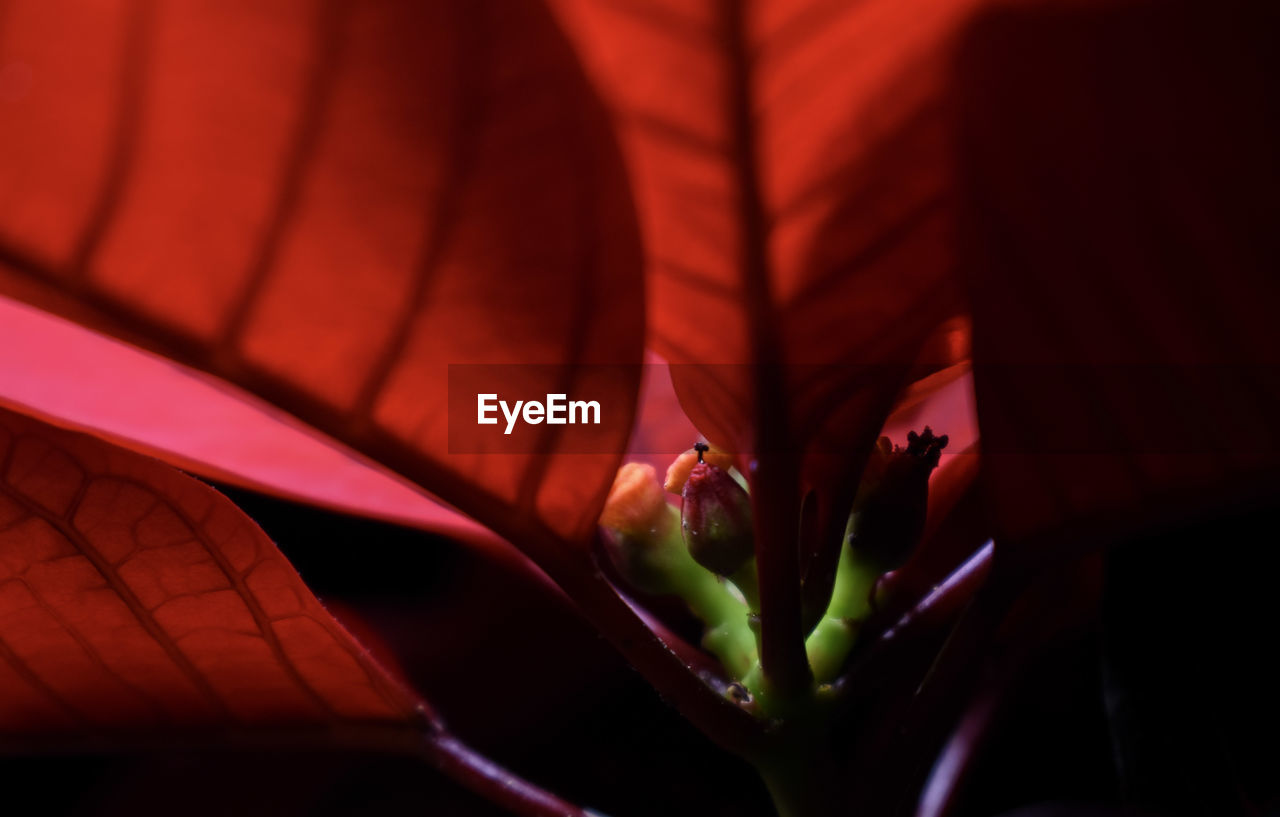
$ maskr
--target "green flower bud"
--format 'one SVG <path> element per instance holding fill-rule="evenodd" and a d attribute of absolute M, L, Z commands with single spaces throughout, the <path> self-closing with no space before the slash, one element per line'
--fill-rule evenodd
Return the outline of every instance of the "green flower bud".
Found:
<path fill-rule="evenodd" d="M 732 678 L 742 678 L 757 661 L 756 641 L 747 621 L 747 609 L 726 584 L 694 561 L 682 538 L 678 509 L 667 503 L 665 494 L 651 466 L 630 462 L 619 470 L 600 519 L 604 550 L 623 579 L 634 588 L 651 594 L 680 596 L 705 626 L 703 645 L 719 658 Z"/>
<path fill-rule="evenodd" d="M 927 425 L 921 434 L 909 431 L 907 447 L 893 446 L 887 437 L 880 437 L 854 503 L 851 525 L 851 542 L 858 560 L 877 569 L 881 573 L 896 569 L 906 561 L 922 536 L 926 519 L 929 476 L 938 464 L 941 451 L 949 443 L 946 435 L 936 436 Z"/>
<path fill-rule="evenodd" d="M 853 507 L 847 539 L 842 548 L 833 593 L 827 610 L 805 642 L 814 678 L 821 684 L 836 680 L 856 642 L 862 625 L 873 610 L 873 597 L 879 576 L 900 566 L 907 560 L 923 533 L 928 501 L 928 479 L 949 439 L 944 435 L 936 438 L 927 426 L 921 434 L 909 431 L 907 448 L 894 447 L 887 437 L 881 437 L 869 461 Z"/>
<path fill-rule="evenodd" d="M 707 569 L 721 576 L 733 574 L 754 555 L 754 543 L 750 497 L 728 472 L 703 460 L 702 455 L 708 448 L 700 443 L 697 447 L 699 460 L 691 469 L 682 491 L 682 529 L 685 543 L 692 558 Z"/>
<path fill-rule="evenodd" d="M 601 515 L 600 524 L 608 533 L 603 540 L 607 554 L 620 574 L 635 588 L 655 594 L 676 593 L 682 583 L 682 573 L 693 567 L 675 534 L 676 509 L 667 503 L 652 466 L 636 463 L 628 463 L 620 468 Z"/>

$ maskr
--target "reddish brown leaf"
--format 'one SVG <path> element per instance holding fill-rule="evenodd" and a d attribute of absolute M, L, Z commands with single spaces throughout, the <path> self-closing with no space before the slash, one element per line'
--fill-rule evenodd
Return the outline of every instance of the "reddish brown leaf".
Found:
<path fill-rule="evenodd" d="M 665 694 L 728 745 L 745 746 L 755 730 L 750 718 L 693 675 L 647 628 L 566 540 L 586 544 L 631 428 L 643 334 L 640 257 L 629 196 L 607 123 L 567 43 L 539 3 L 326 3 L 265 6 L 251 0 L 173 4 L 142 1 L 89 11 L 36 2 L 10 6 L 0 36 L 0 60 L 26 66 L 33 81 L 3 103 L 21 111 L 0 134 L 0 169 L 18 182 L 0 187 L 0 291 L 171 356 L 247 388 L 438 495 L 532 553 Z M 532 455 L 450 454 L 445 401 L 449 363 L 550 364 L 521 373 L 526 390 L 573 393 L 591 362 L 629 364 L 606 397 L 618 409 L 595 440 L 600 454 L 563 455 L 560 434 L 546 434 Z"/>
<path fill-rule="evenodd" d="M 646 244 L 650 342 L 671 363 L 676 392 L 693 423 L 716 445 L 752 456 L 751 473 L 764 627 L 762 661 L 781 689 L 805 684 L 801 605 L 814 614 L 824 608 L 845 519 L 865 454 L 930 334 L 960 309 L 949 276 L 954 258 L 949 131 L 942 108 L 951 42 L 979 1 L 931 0 L 926 3 L 789 1 L 736 2 L 656 0 L 555 0 L 554 5 L 613 112 L 630 172 Z M 800 528 L 802 498 L 813 489 L 811 521 Z M 812 575 L 802 602 L 799 596 L 802 575 Z M 791 543 L 801 529 L 799 553 Z"/>
<path fill-rule="evenodd" d="M 960 120 L 966 250 L 962 267 L 974 308 L 975 379 L 988 485 L 1004 540 L 1051 538 L 1070 545 L 1090 544 L 1276 492 L 1275 466 L 1280 456 L 1275 420 L 1280 401 L 1280 341 L 1274 311 L 1280 296 L 1274 194 L 1280 183 L 1280 117 L 1272 99 L 1277 62 L 1266 33 L 1275 31 L 1274 9 L 1260 4 L 1079 3 L 993 13 L 974 29 L 958 63 L 955 93 Z"/>
<path fill-rule="evenodd" d="M 670 369 L 663 360 L 652 352 L 646 354 L 645 378 L 641 390 L 635 428 L 630 441 L 627 460 L 651 463 L 659 475 L 663 474 L 677 456 L 690 449 L 699 438 L 699 433 L 686 416 L 679 403 L 672 384 Z"/>
<path fill-rule="evenodd" d="M 618 455 L 555 457 L 559 438 L 548 434 L 539 455 L 484 456 L 449 453 L 444 399 L 448 363 L 561 364 L 527 375 L 546 392 L 572 392 L 583 362 L 638 363 L 642 331 L 638 251 L 625 184 L 603 119 L 568 47 L 541 6 L 500 2 L 420 4 L 202 2 L 175 4 L 141 1 L 90 8 L 42 2 L 10 3 L 0 37 L 0 65 L 23 67 L 31 82 L 4 98 L 6 127 L 0 135 L 0 239 L 4 246 L 0 290 L 150 347 L 246 387 L 413 480 L 505 533 L 542 531 L 523 540 L 580 539 L 592 529 Z M 621 453 L 631 418 L 618 417 L 599 449 Z M 635 377 L 615 386 L 617 406 L 634 406 Z"/>
<path fill-rule="evenodd" d="M 318 602 L 266 535 L 222 495 L 167 465 L 103 441 L 0 409 L 0 751 L 28 752 L 37 747 L 101 751 L 129 747 L 237 745 L 364 748 L 416 756 L 485 797 L 523 815 L 587 815 L 585 811 L 530 784 L 474 752 L 442 728 L 422 700 L 385 671 Z"/>
<path fill-rule="evenodd" d="M 635 189 L 647 248 L 650 341 L 672 364 L 746 364 L 784 366 L 780 370 L 693 366 L 674 370 L 678 392 L 696 425 L 722 446 L 757 451 L 761 432 L 800 448 L 819 436 L 828 450 L 873 434 L 926 334 L 957 309 L 947 279 L 952 260 L 951 218 L 946 202 L 951 175 L 945 120 L 940 109 L 949 44 L 977 2 L 710 2 L 556 0 L 554 4 L 614 113 Z M 767 405 L 786 391 L 787 406 L 772 409 Z M 775 428 L 761 430 L 767 414 Z"/>
<path fill-rule="evenodd" d="M 172 732 L 194 727 L 245 728 L 399 722 L 410 732 L 425 725 L 423 704 L 391 679 L 321 606 L 263 532 L 217 492 L 163 464 L 90 437 L 0 410 L 0 734 L 92 737 L 106 734 Z"/>

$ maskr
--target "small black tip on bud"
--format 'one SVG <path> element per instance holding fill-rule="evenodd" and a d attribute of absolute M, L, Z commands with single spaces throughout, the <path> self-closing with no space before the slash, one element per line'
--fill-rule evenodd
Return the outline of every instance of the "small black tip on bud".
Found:
<path fill-rule="evenodd" d="M 697 454 L 697 461 L 700 463 L 704 462 L 704 453 L 710 450 L 709 444 L 704 442 L 699 441 L 694 443 L 693 447 Z"/>

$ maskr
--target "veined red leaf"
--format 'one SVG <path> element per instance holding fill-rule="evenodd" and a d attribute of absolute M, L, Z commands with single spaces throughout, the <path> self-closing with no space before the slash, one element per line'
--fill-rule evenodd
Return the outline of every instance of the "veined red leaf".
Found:
<path fill-rule="evenodd" d="M 1266 33 L 1274 31 L 1274 9 L 1232 2 L 1205 9 L 1195 4 L 1138 2 L 1114 4 L 1080 3 L 995 12 L 974 29 L 959 59 L 955 87 L 966 243 L 962 269 L 974 311 L 975 379 L 986 481 L 1003 540 L 1099 544 L 1146 526 L 1174 524 L 1192 515 L 1275 495 L 1278 442 L 1275 419 L 1280 400 L 1280 336 L 1274 314 L 1280 258 L 1273 204 L 1280 177 L 1274 146 L 1280 138 L 1280 117 L 1271 101 L 1277 62 Z"/>
<path fill-rule="evenodd" d="M 430 490 L 504 533 L 539 530 L 552 534 L 525 540 L 582 539 L 593 527 L 631 423 L 619 417 L 597 455 L 556 456 L 559 436 L 549 432 L 539 454 L 488 456 L 450 453 L 445 401 L 449 363 L 558 364 L 524 374 L 533 388 L 572 393 L 583 363 L 639 363 L 643 329 L 639 253 L 625 181 L 603 114 L 551 17 L 537 3 L 366 3 L 140 2 L 91 7 L 39 1 L 9 3 L 0 37 L 0 63 L 24 67 L 31 81 L 3 100 L 7 125 L 0 137 L 0 241 L 3 245 L 0 291 L 174 357 L 245 387 Z M 614 404 L 634 406 L 635 377 L 617 381 Z"/>
<path fill-rule="evenodd" d="M 6 743 L 34 738 L 87 740 L 215 728 L 230 733 L 272 727 L 349 727 L 360 724 L 401 724 L 421 739 L 425 709 L 416 697 L 390 678 L 322 607 L 264 533 L 220 494 L 166 465 L 90 437 L 0 409 L 0 732 Z"/>
<path fill-rule="evenodd" d="M 941 108 L 950 42 L 978 3 L 948 0 L 909 4 L 890 2 L 599 2 L 557 0 L 554 4 L 613 111 L 636 194 L 648 256 L 649 336 L 654 348 L 671 363 L 680 398 L 697 426 L 720 446 L 754 452 L 762 432 L 799 449 L 820 437 L 826 450 L 858 450 L 875 432 L 927 334 L 958 309 L 948 278 L 953 260 L 948 133 Z M 679 364 L 745 364 L 740 367 Z"/>
<path fill-rule="evenodd" d="M 951 144 L 944 101 L 950 45 L 980 0 L 832 2 L 794 0 L 719 2 L 555 0 L 553 4 L 613 113 L 635 192 L 646 249 L 649 341 L 671 364 L 675 389 L 691 421 L 716 445 L 755 459 L 741 464 L 751 478 L 763 618 L 762 663 L 780 689 L 800 689 L 806 682 L 802 606 L 811 618 L 825 608 L 844 525 L 864 460 L 899 390 L 905 385 L 931 334 L 961 310 L 951 278 L 954 256 Z"/>
<path fill-rule="evenodd" d="M 0 409 L 0 752 L 28 752 L 36 748 L 91 750 L 177 746 L 338 747 L 415 755 L 461 783 L 519 814 L 584 815 L 588 813 L 531 785 L 475 753 L 443 729 L 423 701 L 393 678 L 328 614 L 264 533 L 221 494 L 163 463 L 98 439 Z"/>

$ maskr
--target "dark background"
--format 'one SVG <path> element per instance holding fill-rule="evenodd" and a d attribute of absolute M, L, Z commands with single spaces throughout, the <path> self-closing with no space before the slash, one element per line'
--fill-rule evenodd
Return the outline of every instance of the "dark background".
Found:
<path fill-rule="evenodd" d="M 1063 814 L 1105 814 L 1104 805 L 1145 804 L 1151 814 L 1248 814 L 1239 795 L 1276 810 L 1280 788 L 1280 671 L 1277 666 L 1274 512 L 1257 509 L 1170 537 L 1127 544 L 1110 555 L 1103 608 L 1085 627 L 1039 649 L 1001 702 L 992 729 L 963 792 L 959 817 L 985 817 L 1044 802 L 1077 804 Z M 767 794 L 748 765 L 721 752 L 668 708 L 595 632 L 545 589 L 449 540 L 219 486 L 273 537 L 324 603 L 429 698 L 456 734 L 539 785 L 613 817 L 652 815 L 771 815 Z M 502 813 L 418 761 L 367 754 L 186 752 L 152 756 L 19 758 L 3 762 L 0 782 L 14 814 L 485 815 Z"/>

